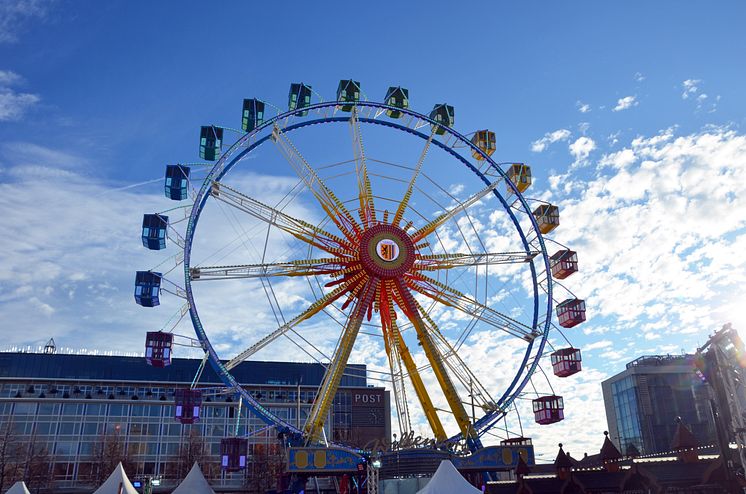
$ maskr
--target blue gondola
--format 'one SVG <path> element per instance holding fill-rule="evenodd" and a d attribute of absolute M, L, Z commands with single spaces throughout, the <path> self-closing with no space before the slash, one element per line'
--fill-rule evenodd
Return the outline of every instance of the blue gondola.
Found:
<path fill-rule="evenodd" d="M 361 89 L 359 81 L 349 80 L 340 80 L 337 90 L 337 101 L 348 103 L 354 103 L 360 101 Z M 350 104 L 340 105 L 340 110 L 350 112 L 354 105 Z"/>
<path fill-rule="evenodd" d="M 199 154 L 200 158 L 210 161 L 213 161 L 217 160 L 221 153 L 222 148 L 223 130 L 221 127 L 211 126 L 202 126 L 200 132 L 200 141 Z"/>
<path fill-rule="evenodd" d="M 166 170 L 164 191 L 166 196 L 167 197 L 173 200 L 184 200 L 188 198 L 188 190 L 190 171 L 189 167 L 181 165 L 167 165 Z"/>
<path fill-rule="evenodd" d="M 432 120 L 444 126 L 453 127 L 455 119 L 454 116 L 454 107 L 445 103 L 441 104 L 435 105 L 429 116 Z M 441 135 L 445 133 L 445 129 L 439 125 L 433 125 L 432 127 L 436 134 Z"/>
<path fill-rule="evenodd" d="M 135 299 L 138 304 L 145 307 L 154 307 L 159 305 L 159 297 L 162 275 L 162 273 L 147 271 L 136 271 L 135 290 Z"/>
<path fill-rule="evenodd" d="M 311 102 L 312 87 L 301 83 L 292 83 L 289 92 L 288 109 L 291 111 L 308 107 Z M 296 114 L 299 116 L 306 116 L 309 111 L 304 111 Z"/>
<path fill-rule="evenodd" d="M 257 99 L 244 99 L 243 103 L 242 120 L 242 130 L 249 133 L 264 122 L 264 117 L 265 103 Z"/>
<path fill-rule="evenodd" d="M 409 102 L 408 89 L 400 87 L 389 87 L 385 97 L 385 103 L 390 106 L 405 109 L 409 108 Z M 394 110 L 386 110 L 386 115 L 392 118 L 400 118 L 403 114 L 402 112 Z"/>
<path fill-rule="evenodd" d="M 145 247 L 151 250 L 161 250 L 166 248 L 166 243 L 168 223 L 168 216 L 164 216 L 157 214 L 145 214 L 143 217 L 142 232 L 142 242 Z"/>

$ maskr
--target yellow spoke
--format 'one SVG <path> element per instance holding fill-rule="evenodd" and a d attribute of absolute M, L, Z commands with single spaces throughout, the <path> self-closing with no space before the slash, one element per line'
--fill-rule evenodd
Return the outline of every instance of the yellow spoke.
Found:
<path fill-rule="evenodd" d="M 437 217 L 433 220 L 416 231 L 412 236 L 412 240 L 415 244 L 432 233 L 438 228 L 459 214 L 465 211 L 495 189 L 502 181 L 502 177 L 457 205 L 453 208 Z"/>
<path fill-rule="evenodd" d="M 360 207 L 359 215 L 364 227 L 368 228 L 376 223 L 376 215 L 374 202 L 370 180 L 368 175 L 366 159 L 364 151 L 362 136 L 359 123 L 357 116 L 357 107 L 353 107 L 350 122 L 350 126 L 352 135 L 353 149 L 355 156 L 356 170 L 358 186 L 358 191 Z"/>
<path fill-rule="evenodd" d="M 330 362 L 304 427 L 307 443 L 313 443 L 320 440 L 324 424 L 335 395 L 340 383 L 356 338 L 369 307 L 372 303 L 378 281 L 377 279 L 370 279 L 362 289 L 357 301 L 351 311 L 341 337 Z"/>
<path fill-rule="evenodd" d="M 342 296 L 358 283 L 364 277 L 364 273 L 359 273 L 321 298 L 316 301 L 303 312 L 286 323 L 245 350 L 225 364 L 225 368 L 229 370 L 242 362 L 286 333 L 294 327 L 318 313 Z"/>
<path fill-rule="evenodd" d="M 247 196 L 227 185 L 217 182 L 213 182 L 210 193 L 215 198 L 258 219 L 276 227 L 302 241 L 332 254 L 339 255 L 347 255 L 353 248 L 351 243 L 347 240 L 330 233 L 320 228 L 286 214 L 279 210 Z"/>
<path fill-rule="evenodd" d="M 423 149 L 418 160 L 404 196 L 399 204 L 392 223 L 394 226 L 398 226 L 402 218 L 407 207 L 413 191 L 415 183 L 420 173 L 423 164 L 431 143 L 435 134 L 435 126 Z"/>
<path fill-rule="evenodd" d="M 275 126 L 272 133 L 272 139 L 282 154 L 302 181 L 312 193 L 328 216 L 349 240 L 354 240 L 361 229 L 345 206 L 336 196 L 301 154 L 289 138 L 279 127 Z"/>

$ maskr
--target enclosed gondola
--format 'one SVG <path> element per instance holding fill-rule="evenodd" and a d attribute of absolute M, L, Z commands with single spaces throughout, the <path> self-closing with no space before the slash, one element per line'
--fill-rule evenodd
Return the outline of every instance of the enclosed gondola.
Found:
<path fill-rule="evenodd" d="M 340 80 L 337 90 L 337 101 L 347 103 L 354 103 L 360 101 L 361 90 L 359 81 L 349 80 Z M 352 104 L 344 104 L 339 107 L 342 111 L 351 111 L 354 105 Z"/>
<path fill-rule="evenodd" d="M 222 152 L 223 128 L 214 126 L 202 126 L 200 132 L 200 139 L 199 154 L 200 158 L 210 161 L 216 161 Z"/>
<path fill-rule="evenodd" d="M 552 277 L 556 279 L 564 279 L 578 271 L 578 259 L 576 251 L 562 249 L 556 252 L 550 258 L 550 264 Z"/>
<path fill-rule="evenodd" d="M 430 118 L 440 125 L 433 124 L 432 128 L 435 133 L 439 135 L 445 134 L 446 130 L 443 126 L 452 127 L 455 121 L 455 114 L 453 106 L 444 103 L 435 105 L 429 116 Z"/>
<path fill-rule="evenodd" d="M 582 371 L 582 362 L 580 349 L 570 347 L 557 350 L 551 354 L 551 361 L 554 374 L 559 377 L 567 377 Z"/>
<path fill-rule="evenodd" d="M 559 209 L 557 206 L 549 204 L 542 204 L 532 212 L 538 224 L 539 228 L 542 234 L 548 233 L 555 229 L 559 224 Z"/>
<path fill-rule="evenodd" d="M 241 470 L 245 468 L 247 463 L 248 443 L 247 438 L 233 437 L 222 438 L 220 443 L 221 467 L 224 471 L 232 472 Z"/>
<path fill-rule="evenodd" d="M 490 156 L 496 151 L 496 137 L 494 132 L 487 130 L 481 130 L 474 133 L 472 137 L 471 142 L 480 150 L 488 156 Z M 475 150 L 472 150 L 472 155 L 476 160 L 481 161 L 485 160 L 482 154 Z"/>
<path fill-rule="evenodd" d="M 166 248 L 166 243 L 168 224 L 168 216 L 165 216 L 157 214 L 146 214 L 143 216 L 142 229 L 142 235 L 141 237 L 143 246 L 151 250 L 161 250 Z"/>
<path fill-rule="evenodd" d="M 172 364 L 173 333 L 159 331 L 157 332 L 146 332 L 145 355 L 147 364 L 155 367 L 162 368 Z"/>
<path fill-rule="evenodd" d="M 146 307 L 154 307 L 159 305 L 159 298 L 162 275 L 161 273 L 149 271 L 137 271 L 136 275 L 134 296 L 137 304 Z"/>
<path fill-rule="evenodd" d="M 555 423 L 564 419 L 564 406 L 562 396 L 552 395 L 537 397 L 536 399 L 532 400 L 533 410 L 536 423 L 543 425 Z"/>
<path fill-rule="evenodd" d="M 188 189 L 190 173 L 190 169 L 188 166 L 178 165 L 167 165 L 166 170 L 164 190 L 166 197 L 175 200 L 184 200 L 188 198 Z"/>
<path fill-rule="evenodd" d="M 532 180 L 531 167 L 523 163 L 514 163 L 507 169 L 507 175 L 509 179 L 521 193 L 530 187 Z M 514 193 L 512 189 L 508 184 L 507 189 L 508 194 Z"/>
<path fill-rule="evenodd" d="M 400 87 L 389 87 L 385 97 L 385 104 L 394 107 L 402 109 L 407 109 L 409 106 L 409 94 L 408 89 Z M 388 117 L 398 119 L 404 114 L 400 111 L 388 109 L 385 111 Z"/>
<path fill-rule="evenodd" d="M 290 89 L 288 99 L 288 109 L 291 111 L 308 107 L 311 103 L 312 87 L 301 83 L 292 83 Z M 306 116 L 309 111 L 303 111 L 295 114 L 298 116 Z"/>
<path fill-rule="evenodd" d="M 569 328 L 573 327 L 585 321 L 586 319 L 586 308 L 585 301 L 580 299 L 574 298 L 576 299 L 567 299 L 560 303 L 556 307 L 556 312 L 559 323 L 562 327 Z"/>
<path fill-rule="evenodd" d="M 175 390 L 174 397 L 174 419 L 183 424 L 191 424 L 199 422 L 202 402 L 202 394 L 201 390 L 180 388 Z"/>
<path fill-rule="evenodd" d="M 254 130 L 264 122 L 265 103 L 257 99 L 243 99 L 242 122 L 242 130 L 249 132 Z"/>

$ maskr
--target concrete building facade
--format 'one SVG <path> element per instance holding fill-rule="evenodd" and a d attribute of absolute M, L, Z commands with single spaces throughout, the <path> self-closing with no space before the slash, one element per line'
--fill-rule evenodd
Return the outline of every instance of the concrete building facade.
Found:
<path fill-rule="evenodd" d="M 204 466 L 214 486 L 242 486 L 250 470 L 234 473 L 221 472 L 219 466 L 220 439 L 231 435 L 250 436 L 250 456 L 266 446 L 279 444 L 275 430 L 238 407 L 235 397 L 222 388 L 219 380 L 208 365 L 197 386 L 204 390 L 200 422 L 189 425 L 174 420 L 174 389 L 190 386 L 201 361 L 190 359 L 174 359 L 172 365 L 159 369 L 148 366 L 142 357 L 15 353 L 0 353 L 0 431 L 20 444 L 32 442 L 48 454 L 51 479 L 55 487 L 62 488 L 93 483 L 103 443 L 114 438 L 120 439 L 130 465 L 129 477 L 160 476 L 166 483 L 176 481 L 181 447 L 194 435 L 204 442 L 212 469 Z M 370 441 L 390 439 L 390 402 L 388 393 L 382 388 L 368 385 L 365 365 L 351 365 L 347 367 L 325 427 L 329 440 L 361 447 Z M 324 374 L 324 368 L 319 364 L 280 362 L 244 362 L 233 370 L 235 376 L 261 403 L 283 419 L 302 426 Z"/>

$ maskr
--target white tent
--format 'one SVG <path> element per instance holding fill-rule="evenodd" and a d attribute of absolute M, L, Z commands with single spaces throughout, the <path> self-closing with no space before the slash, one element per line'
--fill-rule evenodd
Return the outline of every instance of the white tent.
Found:
<path fill-rule="evenodd" d="M 131 483 L 126 474 L 121 463 L 121 461 L 108 478 L 93 494 L 139 494 L 138 492 Z"/>
<path fill-rule="evenodd" d="M 198 464 L 195 462 L 189 473 L 174 491 L 172 494 L 215 494 L 205 478 Z"/>
<path fill-rule="evenodd" d="M 417 494 L 482 494 L 481 490 L 469 484 L 449 460 L 442 460 L 438 468 L 426 486 L 417 492 Z"/>
<path fill-rule="evenodd" d="M 6 490 L 6 494 L 30 494 L 30 493 L 25 484 L 23 481 L 17 481 L 7 492 Z"/>

